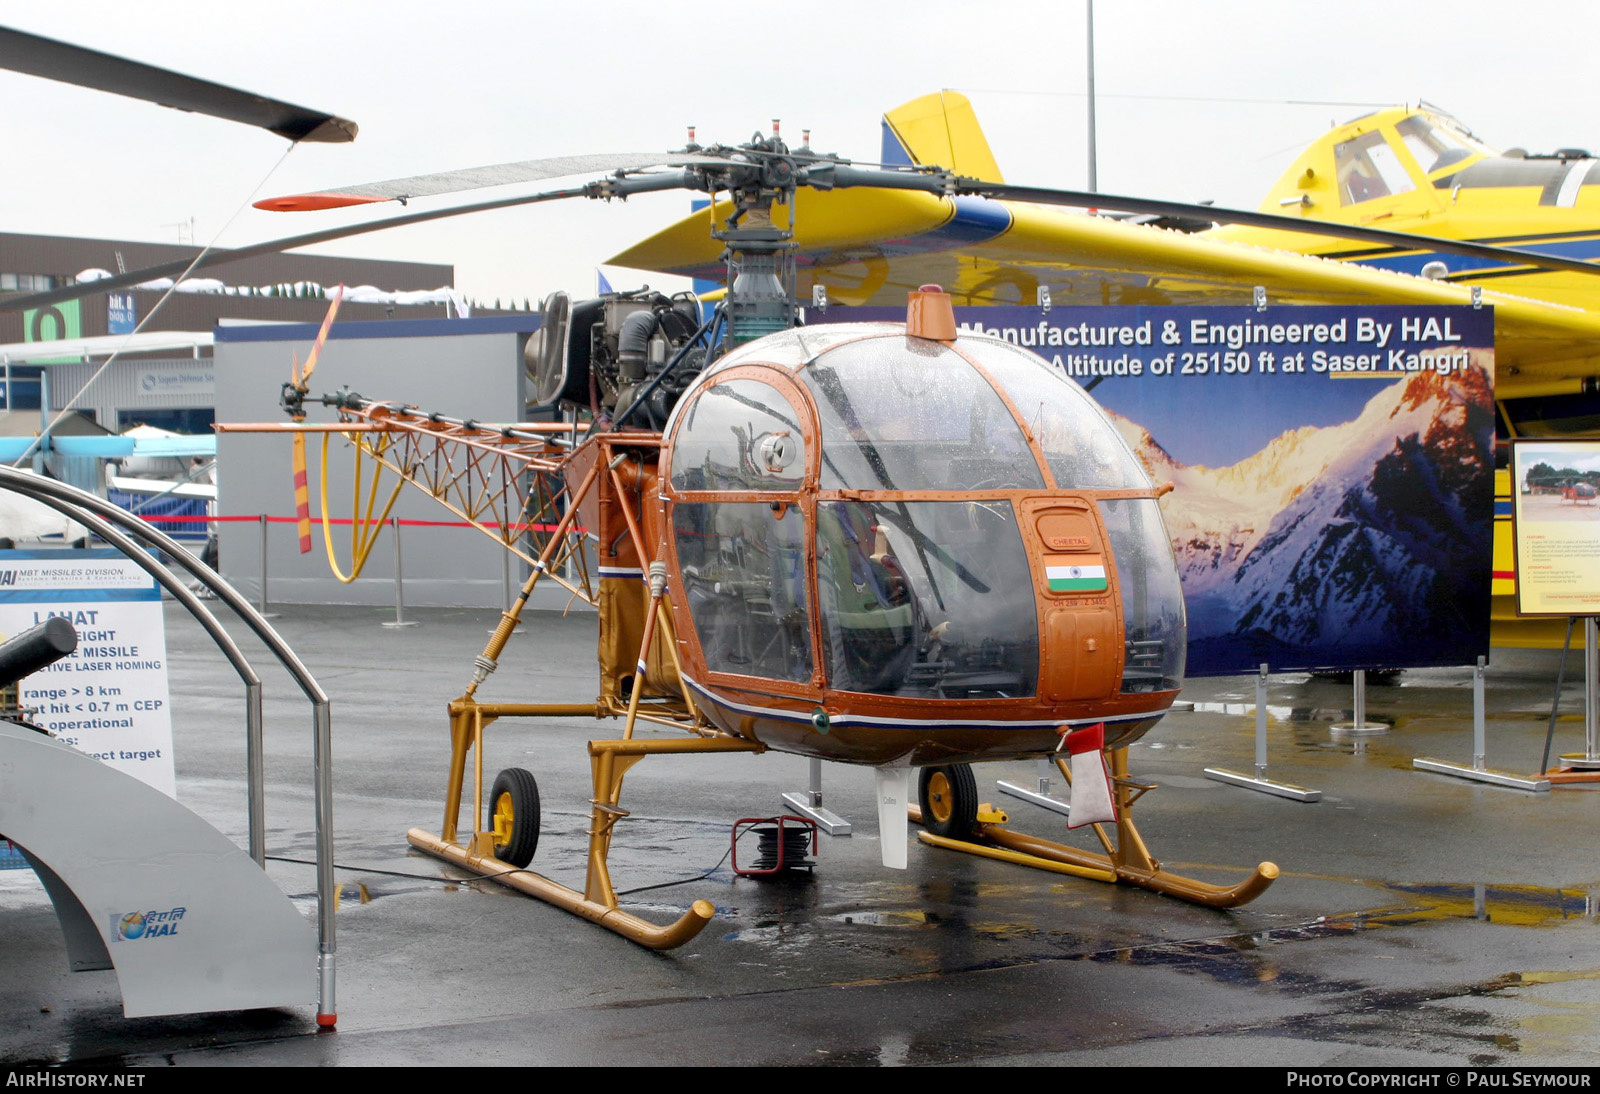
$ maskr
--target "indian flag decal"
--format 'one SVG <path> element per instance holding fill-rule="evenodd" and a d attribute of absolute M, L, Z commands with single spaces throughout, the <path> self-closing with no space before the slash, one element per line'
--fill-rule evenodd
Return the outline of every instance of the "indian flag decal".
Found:
<path fill-rule="evenodd" d="M 1046 565 L 1046 572 L 1048 587 L 1051 592 L 1088 592 L 1105 591 L 1108 587 L 1105 567 L 1097 562 L 1093 564 L 1061 565 Z"/>

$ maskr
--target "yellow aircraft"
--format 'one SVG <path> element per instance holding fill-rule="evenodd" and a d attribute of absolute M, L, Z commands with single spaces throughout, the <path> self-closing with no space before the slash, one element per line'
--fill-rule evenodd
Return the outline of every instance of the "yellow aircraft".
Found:
<path fill-rule="evenodd" d="M 1335 127 L 1309 146 L 1274 185 L 1258 208 L 1264 220 L 1283 218 L 1428 236 L 1417 245 L 1344 239 L 1237 222 L 1208 227 L 1205 210 L 1106 197 L 1102 209 L 1148 214 L 1139 220 L 991 198 L 880 190 L 798 191 L 796 198 L 797 287 L 803 300 L 818 285 L 832 302 L 889 305 L 923 282 L 940 282 L 962 304 L 1033 303 L 1042 287 L 1056 304 L 1249 304 L 1258 285 L 1274 303 L 1481 303 L 1495 307 L 1499 437 L 1564 435 L 1600 430 L 1600 281 L 1599 270 L 1555 269 L 1495 249 L 1582 262 L 1600 253 L 1600 161 L 1575 148 L 1544 155 L 1492 149 L 1449 115 L 1427 105 L 1380 110 Z M 943 91 L 909 102 L 885 115 L 885 162 L 943 166 L 958 175 L 998 181 L 1002 176 L 967 98 Z M 699 211 L 610 259 L 611 264 L 704 277 L 717 277 L 720 246 L 707 231 L 708 216 L 727 216 L 721 204 L 710 214 Z M 1503 469 L 1497 472 L 1493 640 L 1496 645 L 1559 645 L 1562 631 L 1553 621 L 1516 621 L 1510 539 L 1510 484 Z M 1455 253 L 1436 246 L 1439 240 L 1486 245 L 1480 253 Z"/>

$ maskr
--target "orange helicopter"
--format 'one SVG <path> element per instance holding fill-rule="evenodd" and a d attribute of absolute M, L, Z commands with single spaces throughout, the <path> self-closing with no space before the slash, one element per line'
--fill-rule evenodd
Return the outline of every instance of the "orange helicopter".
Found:
<path fill-rule="evenodd" d="M 784 144 L 776 130 L 735 147 L 690 145 L 678 153 L 572 157 L 509 165 L 520 180 L 610 171 L 587 185 L 400 216 L 232 250 L 230 259 L 471 211 L 579 197 L 607 199 L 681 187 L 713 195 L 713 231 L 727 260 L 727 298 L 706 321 L 693 297 L 625 292 L 574 305 L 560 294 L 547 301 L 530 356 L 536 403 L 586 410 L 567 422 L 488 425 L 347 393 L 311 397 L 308 369 L 283 389 L 292 423 L 225 428 L 338 434 L 529 561 L 532 572 L 450 707 L 451 759 L 439 832 L 410 831 L 413 845 L 660 949 L 685 943 L 711 919 L 712 906 L 698 900 L 674 923 L 660 927 L 622 910 L 607 865 L 626 772 L 646 755 L 778 750 L 874 767 L 885 863 L 904 867 L 908 818 L 924 822 L 926 841 L 1226 908 L 1255 898 L 1279 873 L 1266 862 L 1233 887 L 1173 876 L 1148 852 L 1131 817 L 1146 789 L 1128 777 L 1126 749 L 1170 708 L 1183 674 L 1185 623 L 1181 589 L 1153 485 L 1108 420 L 1079 387 L 1013 345 L 958 332 L 945 293 L 913 291 L 907 325 L 798 327 L 795 198 L 801 191 L 857 188 L 1084 204 L 1082 193 L 1004 186 L 929 165 L 880 170 Z M 485 782 L 483 741 L 488 726 L 503 718 L 583 714 L 625 718 L 620 737 L 591 741 L 593 790 L 587 877 L 579 890 L 526 869 L 538 848 L 538 788 L 532 773 L 512 768 Z M 601 694 L 593 704 L 488 703 L 477 700 L 539 583 L 553 580 L 597 605 Z M 978 799 L 970 762 L 1049 755 L 1073 782 L 1072 822 L 1095 825 L 1098 852 L 1019 834 Z M 505 167 L 383 183 L 257 203 L 271 209 L 310 209 L 418 197 L 509 179 Z M 1390 231 L 1204 208 L 1210 216 L 1380 242 L 1416 239 Z M 159 273 L 152 268 L 4 302 L 29 306 Z M 1436 239 L 1437 246 L 1552 264 L 1561 260 Z M 337 422 L 304 421 L 313 402 L 335 409 Z M 673 736 L 638 736 L 639 723 L 673 729 Z M 912 770 L 920 768 L 918 805 L 909 804 Z M 472 819 L 460 817 L 470 770 Z"/>
<path fill-rule="evenodd" d="M 693 297 L 628 292 L 573 306 L 561 293 L 544 302 L 545 323 L 527 350 L 538 402 L 588 405 L 590 422 L 481 425 L 345 392 L 311 398 L 302 373 L 284 389 L 293 424 L 229 425 L 218 429 L 334 433 L 492 534 L 531 563 L 530 576 L 478 659 L 464 693 L 449 705 L 452 750 L 440 831 L 410 830 L 411 845 L 661 949 L 683 944 L 712 918 L 712 905 L 698 900 L 674 923 L 660 927 L 621 909 L 607 864 L 627 771 L 646 755 L 778 751 L 874 767 L 885 865 L 905 868 L 908 820 L 919 819 L 927 842 L 1105 881 L 1121 881 L 1224 908 L 1254 899 L 1278 874 L 1269 862 L 1230 888 L 1170 875 L 1147 851 L 1132 820 L 1132 804 L 1147 788 L 1128 779 L 1126 750 L 1168 710 L 1181 685 L 1187 632 L 1178 575 L 1152 483 L 1106 416 L 1079 386 L 1010 342 L 958 332 L 949 296 L 929 285 L 911 295 L 907 323 L 796 327 L 739 341 L 738 297 L 703 325 Z M 528 870 L 540 837 L 537 779 L 516 767 L 485 778 L 484 732 L 500 718 L 583 715 L 623 718 L 617 738 L 589 742 L 594 778 L 587 878 L 581 891 Z M 536 587 L 555 580 L 598 608 L 600 694 L 594 705 L 482 702 L 475 692 L 498 664 Z M 1073 824 L 1093 823 L 1104 847 L 1094 853 L 1015 832 L 977 794 L 972 762 L 1050 755 L 1074 784 Z M 308 403 L 335 408 L 339 422 L 304 424 Z M 692 379 L 673 386 L 674 366 L 688 362 Z M 639 735 L 641 724 L 675 729 L 672 736 Z M 531 481 L 525 496 L 494 487 Z M 472 821 L 461 817 L 469 777 Z M 732 327 L 726 352 L 707 357 Z M 920 801 L 908 802 L 915 769 Z"/>

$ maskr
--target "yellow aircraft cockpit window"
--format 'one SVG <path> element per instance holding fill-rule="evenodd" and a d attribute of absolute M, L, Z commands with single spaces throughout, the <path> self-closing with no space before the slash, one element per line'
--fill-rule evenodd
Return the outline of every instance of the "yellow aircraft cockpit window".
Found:
<path fill-rule="evenodd" d="M 1414 114 L 1396 124 L 1396 133 L 1423 173 L 1430 176 L 1447 168 L 1458 166 L 1470 159 L 1487 154 L 1492 151 L 1468 135 L 1447 126 L 1434 124 L 1423 114 Z"/>
<path fill-rule="evenodd" d="M 794 408 L 776 389 L 755 379 L 737 379 L 714 384 L 697 394 L 675 435 L 670 479 L 675 490 L 798 490 L 805 472 L 804 432 Z"/>
<path fill-rule="evenodd" d="M 1335 165 L 1341 205 L 1353 205 L 1379 198 L 1415 190 L 1415 185 L 1399 157 L 1385 139 L 1381 131 L 1374 131 L 1335 145 Z"/>
<path fill-rule="evenodd" d="M 1115 489 L 1144 488 L 1151 485 L 1134 455 L 1108 418 L 1077 383 L 1058 372 L 1034 354 L 1002 342 L 963 339 L 962 346 L 1004 391 L 1042 450 L 1057 489 Z"/>
<path fill-rule="evenodd" d="M 845 344 L 823 354 L 797 374 L 814 398 L 821 430 L 821 490 L 982 490 L 1043 488 L 1043 477 L 1020 427 L 992 386 L 962 357 L 945 345 L 916 338 L 880 339 Z"/>

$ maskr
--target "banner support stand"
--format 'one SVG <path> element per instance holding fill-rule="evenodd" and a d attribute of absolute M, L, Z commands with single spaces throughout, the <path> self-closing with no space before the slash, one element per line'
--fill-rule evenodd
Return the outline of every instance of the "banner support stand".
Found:
<path fill-rule="evenodd" d="M 1037 779 L 1035 788 L 1031 789 L 1020 784 L 1004 780 L 997 780 L 996 787 L 1002 793 L 1015 797 L 1065 816 L 1070 815 L 1070 802 L 1059 799 L 1051 794 L 1052 773 L 1055 769 L 1053 761 L 1047 758 L 1040 758 L 1037 762 Z"/>
<path fill-rule="evenodd" d="M 1485 681 L 1486 656 L 1480 655 L 1476 662 L 1473 679 L 1474 729 L 1473 762 L 1470 767 L 1432 758 L 1413 758 L 1413 768 L 1531 792 L 1547 792 L 1552 784 L 1548 778 L 1525 776 L 1488 769 L 1486 765 L 1486 714 Z"/>
<path fill-rule="evenodd" d="M 809 761 L 809 788 L 805 791 L 783 793 L 783 801 L 797 814 L 815 821 L 821 829 L 831 836 L 851 836 L 852 824 L 822 806 L 822 760 L 812 757 Z"/>
<path fill-rule="evenodd" d="M 1554 783 L 1600 782 L 1600 653 L 1596 647 L 1600 637 L 1600 625 L 1594 616 L 1584 617 L 1585 658 L 1584 663 L 1585 724 L 1585 751 L 1581 753 L 1564 753 L 1559 756 L 1557 768 L 1545 773 Z"/>
<path fill-rule="evenodd" d="M 1206 777 L 1233 785 L 1304 803 L 1313 803 L 1321 800 L 1322 791 L 1272 781 L 1267 778 L 1266 728 L 1267 716 L 1267 682 L 1269 667 L 1265 662 L 1259 666 L 1256 684 L 1255 772 L 1252 776 L 1220 768 L 1205 768 L 1203 772 Z"/>
<path fill-rule="evenodd" d="M 1335 723 L 1330 728 L 1333 732 L 1348 735 L 1370 735 L 1386 733 L 1390 727 L 1383 723 L 1368 722 L 1366 718 L 1366 670 L 1358 669 L 1352 672 L 1353 704 L 1353 716 L 1351 722 Z"/>

